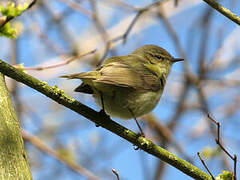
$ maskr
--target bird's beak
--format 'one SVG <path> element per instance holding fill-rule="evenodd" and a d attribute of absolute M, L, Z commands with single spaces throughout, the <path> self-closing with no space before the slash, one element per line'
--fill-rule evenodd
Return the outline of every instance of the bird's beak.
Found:
<path fill-rule="evenodd" d="M 173 58 L 172 61 L 174 63 L 180 61 L 184 61 L 184 59 L 180 58 Z"/>

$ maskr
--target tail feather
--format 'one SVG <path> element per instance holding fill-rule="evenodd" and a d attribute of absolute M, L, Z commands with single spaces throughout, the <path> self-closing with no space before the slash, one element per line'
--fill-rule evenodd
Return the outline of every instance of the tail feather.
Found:
<path fill-rule="evenodd" d="M 93 90 L 91 86 L 87 84 L 83 83 L 76 88 L 75 89 L 75 90 L 73 91 L 78 92 L 89 94 L 93 94 Z"/>
<path fill-rule="evenodd" d="M 100 73 L 96 71 L 92 71 L 88 72 L 85 72 L 73 74 L 66 75 L 60 76 L 60 78 L 75 79 L 98 79 L 96 78 L 100 77 Z"/>

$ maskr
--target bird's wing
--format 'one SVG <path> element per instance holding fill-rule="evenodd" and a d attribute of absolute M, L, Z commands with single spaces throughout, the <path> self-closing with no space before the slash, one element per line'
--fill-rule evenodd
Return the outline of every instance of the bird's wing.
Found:
<path fill-rule="evenodd" d="M 85 93 L 88 94 L 93 94 L 93 90 L 91 86 L 91 85 L 87 84 L 90 83 L 92 79 L 93 80 L 100 78 L 98 77 L 100 77 L 100 73 L 97 71 L 92 71 L 88 72 L 85 72 L 72 74 L 60 76 L 61 78 L 76 79 L 81 79 L 81 80 L 86 82 L 85 84 L 84 82 L 76 88 L 75 87 L 74 91 L 79 92 Z"/>
<path fill-rule="evenodd" d="M 165 79 L 157 75 L 153 72 L 148 69 L 144 64 L 147 63 L 144 59 L 136 56 L 120 56 L 118 57 L 110 58 L 106 61 L 104 65 L 99 68 L 95 71 L 86 72 L 80 73 L 61 76 L 62 78 L 75 79 L 79 79 L 83 80 L 83 84 L 76 88 L 76 91 L 80 92 L 89 93 L 93 93 L 89 91 L 89 87 L 92 86 L 92 82 L 99 83 L 103 83 L 122 87 L 126 87 L 135 89 L 144 90 L 158 91 L 164 87 Z M 86 87 L 86 84 L 91 85 Z"/>
<path fill-rule="evenodd" d="M 60 76 L 60 78 L 75 79 L 96 79 L 100 77 L 100 73 L 97 71 L 90 71 L 88 72 L 83 72 L 79 73 L 71 74 Z"/>
<path fill-rule="evenodd" d="M 127 60 L 123 61 L 115 60 L 111 60 L 105 63 L 98 71 L 99 73 L 100 71 L 100 77 L 93 80 L 93 82 L 97 82 L 101 83 L 110 84 L 117 86 L 126 87 L 137 89 L 146 90 L 158 91 L 161 87 L 161 82 L 159 77 L 155 74 L 150 71 L 141 63 L 138 62 L 140 61 L 138 58 L 129 56 Z M 124 58 L 126 59 L 126 55 Z"/>
<path fill-rule="evenodd" d="M 94 91 L 93 90 L 91 86 L 87 84 L 83 83 L 81 83 L 78 87 L 74 89 L 75 92 L 79 92 L 87 94 L 93 94 Z"/>

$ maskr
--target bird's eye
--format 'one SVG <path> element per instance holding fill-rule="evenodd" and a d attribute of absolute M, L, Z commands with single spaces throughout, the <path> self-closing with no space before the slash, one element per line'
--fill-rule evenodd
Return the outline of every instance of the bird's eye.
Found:
<path fill-rule="evenodd" d="M 163 57 L 159 55 L 155 55 L 154 57 L 160 60 L 161 60 L 165 59 Z"/>

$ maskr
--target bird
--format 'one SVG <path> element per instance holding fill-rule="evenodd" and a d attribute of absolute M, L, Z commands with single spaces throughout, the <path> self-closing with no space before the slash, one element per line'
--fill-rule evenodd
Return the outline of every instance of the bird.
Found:
<path fill-rule="evenodd" d="M 79 79 L 83 82 L 73 91 L 93 95 L 97 103 L 102 109 L 106 113 L 113 117 L 118 117 L 122 119 L 129 119 L 134 118 L 142 134 L 144 134 L 136 118 L 144 115 L 152 111 L 158 103 L 163 93 L 164 88 L 166 84 L 167 78 L 171 70 L 172 66 L 175 62 L 183 61 L 185 59 L 172 57 L 166 50 L 156 45 L 150 45 L 145 45 L 137 49 L 128 55 L 122 56 L 116 56 L 108 58 L 101 66 L 92 71 L 65 75 L 61 76 L 61 78 L 74 79 Z"/>

